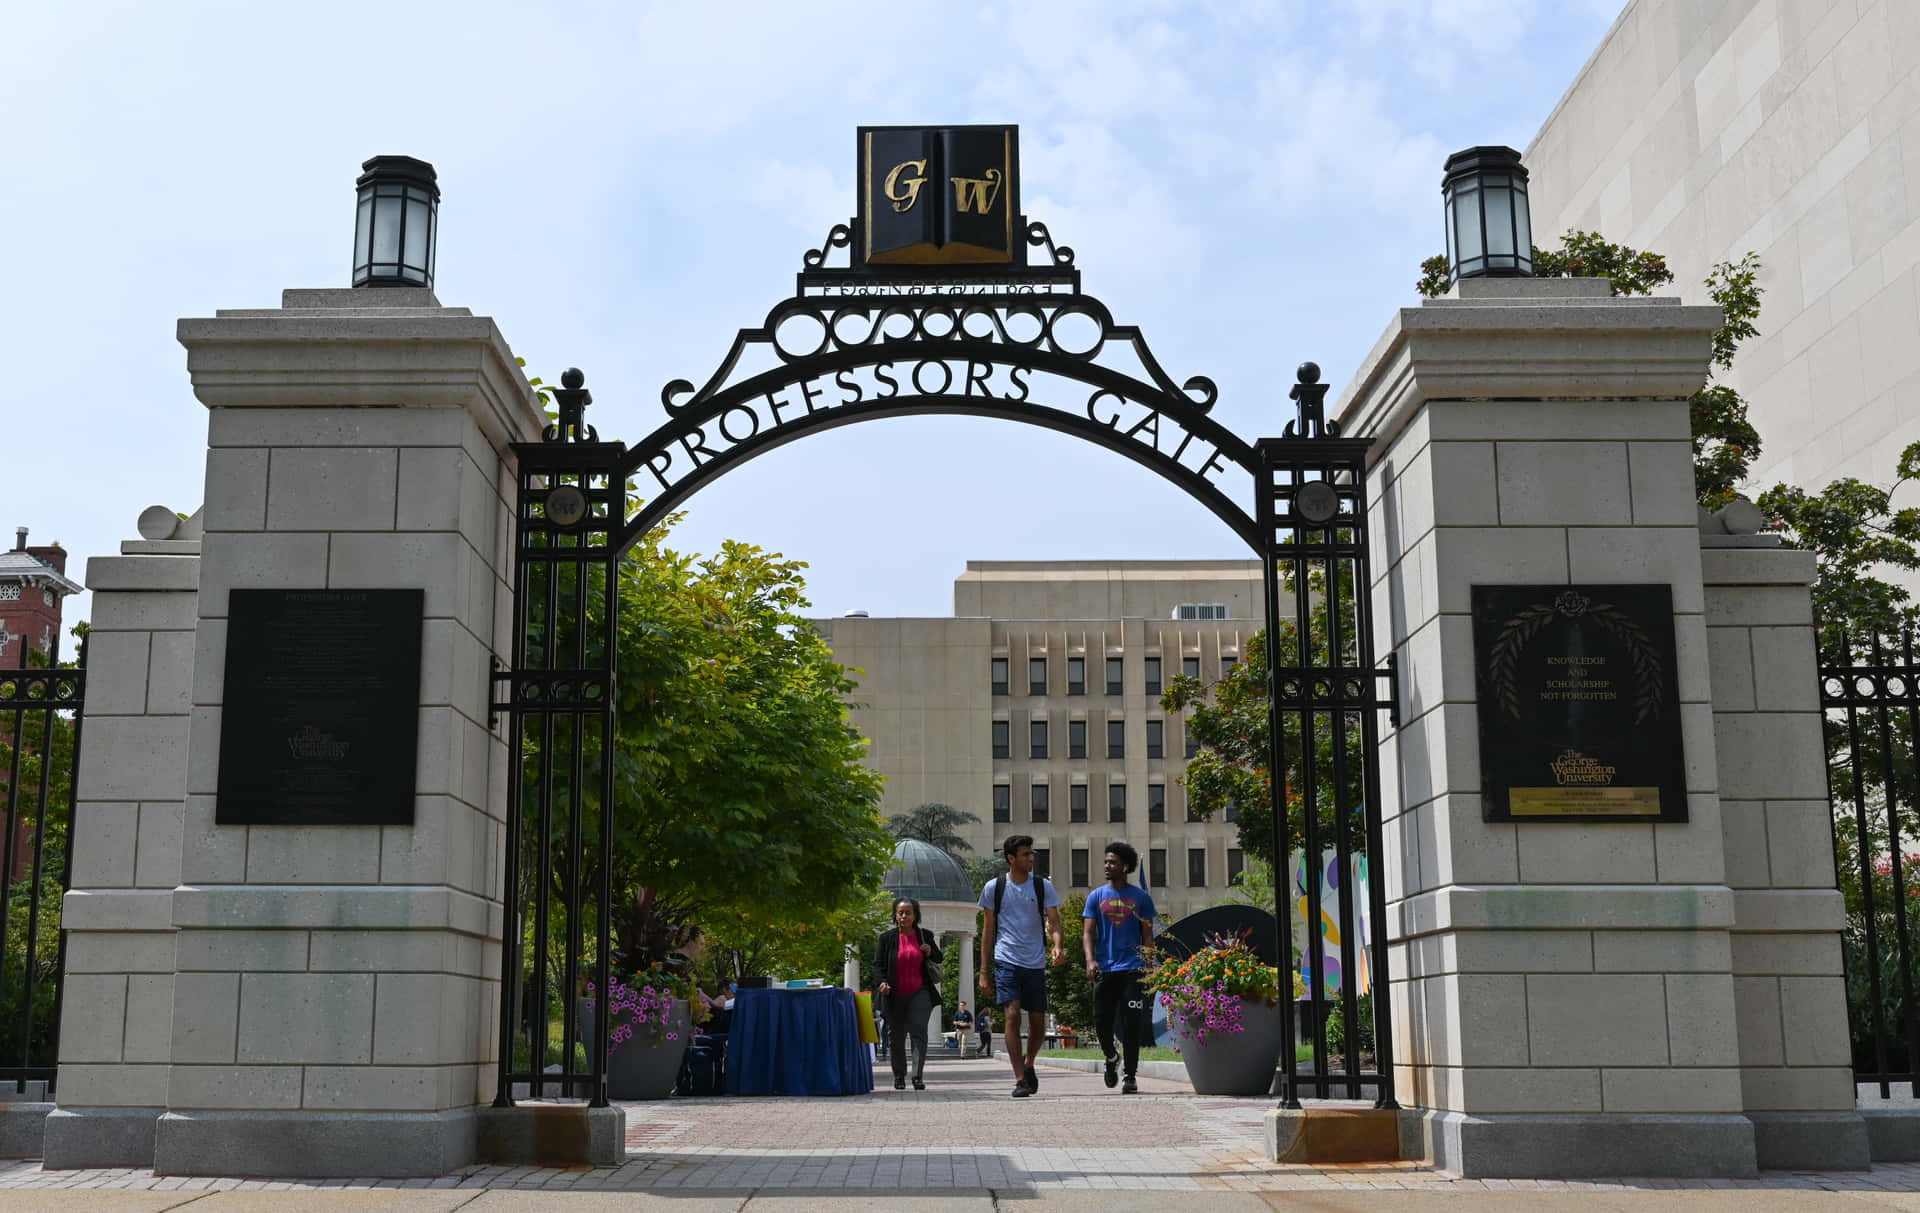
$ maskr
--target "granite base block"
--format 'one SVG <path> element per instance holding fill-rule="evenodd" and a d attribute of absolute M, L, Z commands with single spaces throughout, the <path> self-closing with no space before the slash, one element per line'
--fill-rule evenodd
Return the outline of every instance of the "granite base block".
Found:
<path fill-rule="evenodd" d="M 42 1154 L 46 1119 L 56 1106 L 49 1102 L 7 1101 L 0 1103 L 0 1158 L 39 1158 Z"/>
<path fill-rule="evenodd" d="M 475 1107 L 431 1113 L 210 1111 L 168 1112 L 158 1119 L 152 1165 L 158 1174 L 260 1177 L 437 1177 L 472 1163 L 476 1159 L 478 1125 Z"/>
<path fill-rule="evenodd" d="M 1898 1103 L 1880 1107 L 1861 1106 L 1860 1114 L 1866 1128 L 1871 1159 L 1875 1162 L 1903 1162 L 1920 1161 L 1920 1104 Z"/>
<path fill-rule="evenodd" d="M 1398 1161 L 1400 1157 L 1399 1113 L 1396 1109 L 1307 1107 L 1294 1109 L 1278 1108 L 1267 1111 L 1265 1118 L 1267 1157 L 1275 1162 L 1295 1164 L 1333 1164 Z"/>
<path fill-rule="evenodd" d="M 594 1108 L 583 1105 L 525 1104 L 508 1107 L 485 1107 L 477 1110 L 479 1160 L 488 1164 L 553 1167 L 581 1166 L 614 1167 L 625 1163 L 625 1112 L 619 1107 Z"/>
<path fill-rule="evenodd" d="M 1473 1178 L 1750 1177 L 1757 1173 L 1754 1126 L 1745 1115 L 1477 1115 L 1421 1109 L 1404 1109 L 1400 1114 L 1401 1158 L 1428 1160 L 1435 1165 Z"/>
<path fill-rule="evenodd" d="M 1867 1124 L 1859 1113 L 1772 1113 L 1750 1112 L 1746 1114 L 1753 1124 L 1757 1165 L 1763 1169 L 1790 1170 L 1867 1170 L 1873 1161 Z"/>
<path fill-rule="evenodd" d="M 46 1169 L 149 1167 L 153 1165 L 157 1122 L 163 1111 L 158 1108 L 79 1108 L 57 1107 L 45 1118 L 42 1160 Z"/>

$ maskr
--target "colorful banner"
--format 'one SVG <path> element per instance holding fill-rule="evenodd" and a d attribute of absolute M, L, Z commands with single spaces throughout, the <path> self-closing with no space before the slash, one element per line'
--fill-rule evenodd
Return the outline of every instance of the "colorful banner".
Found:
<path fill-rule="evenodd" d="M 1321 906 L 1319 929 L 1324 998 L 1335 998 L 1343 991 L 1346 979 L 1341 956 L 1343 937 L 1339 920 L 1342 874 L 1336 850 L 1323 850 L 1318 868 Z M 1349 869 L 1354 925 L 1355 995 L 1370 994 L 1371 978 L 1369 947 L 1372 932 L 1369 916 L 1367 858 L 1363 855 L 1351 855 Z M 1313 981 L 1312 954 L 1307 943 L 1309 908 L 1304 852 L 1292 856 L 1293 928 L 1293 950 L 1299 961 L 1299 971 L 1311 994 Z"/>

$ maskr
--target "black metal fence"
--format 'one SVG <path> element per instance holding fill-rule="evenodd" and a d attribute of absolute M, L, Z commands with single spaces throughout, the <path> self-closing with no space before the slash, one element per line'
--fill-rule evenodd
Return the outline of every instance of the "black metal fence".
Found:
<path fill-rule="evenodd" d="M 1843 937 L 1851 1053 L 1857 1083 L 1877 1085 L 1881 1097 L 1895 1096 L 1894 1084 L 1911 1084 L 1920 1054 L 1920 1004 L 1916 1000 L 1914 917 L 1920 910 L 1920 883 L 1913 869 L 1920 861 L 1920 776 L 1915 743 L 1920 734 L 1920 665 L 1915 662 L 1914 636 L 1910 633 L 1896 637 L 1840 638 L 1821 655 L 1820 676 L 1838 883 L 1845 898 L 1847 919 Z"/>
<path fill-rule="evenodd" d="M 22 643 L 21 666 L 0 673 L 0 798 L 4 798 L 6 830 L 0 845 L 0 904 L 6 915 L 0 926 L 0 1082 L 11 1082 L 20 1094 L 29 1082 L 44 1082 L 50 1095 L 56 1072 L 65 936 L 61 926 L 61 902 L 71 874 L 71 834 L 85 682 L 83 642 L 78 663 L 62 668 L 56 651 L 50 658 Z"/>

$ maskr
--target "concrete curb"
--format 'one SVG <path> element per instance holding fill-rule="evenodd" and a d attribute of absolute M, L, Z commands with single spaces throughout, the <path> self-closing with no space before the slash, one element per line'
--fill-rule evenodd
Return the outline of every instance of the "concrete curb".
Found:
<path fill-rule="evenodd" d="M 1191 1084 L 1183 1061 L 1143 1061 L 1138 1064 L 1137 1077 Z M 1098 1059 L 1072 1058 L 1051 1058 L 1043 1055 L 1038 1060 L 1040 1064 L 1061 1068 L 1091 1072 L 1099 1072 L 1104 1063 Z"/>

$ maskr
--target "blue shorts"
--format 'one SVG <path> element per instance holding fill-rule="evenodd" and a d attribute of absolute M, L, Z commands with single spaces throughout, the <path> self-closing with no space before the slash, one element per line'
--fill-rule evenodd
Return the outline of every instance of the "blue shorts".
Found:
<path fill-rule="evenodd" d="M 1015 1002 L 1019 1002 L 1021 1011 L 1036 1014 L 1045 1014 L 1047 1007 L 1047 995 L 1044 969 L 1018 966 L 996 960 L 993 967 L 997 1004 L 1003 1007 Z"/>

